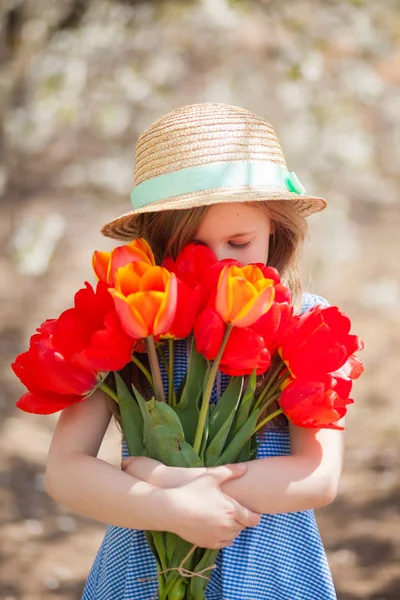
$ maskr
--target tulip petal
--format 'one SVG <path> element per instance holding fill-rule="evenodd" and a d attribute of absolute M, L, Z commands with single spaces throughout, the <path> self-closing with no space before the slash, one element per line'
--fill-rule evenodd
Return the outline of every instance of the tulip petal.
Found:
<path fill-rule="evenodd" d="M 116 273 L 118 269 L 124 267 L 128 264 L 132 262 L 142 262 L 147 263 L 148 261 L 147 257 L 144 253 L 137 249 L 134 249 L 127 245 L 118 247 L 113 250 L 109 264 L 107 275 L 107 282 L 112 286 L 116 285 L 115 284 Z"/>
<path fill-rule="evenodd" d="M 248 313 L 257 297 L 257 291 L 252 283 L 242 277 L 232 277 L 229 281 L 230 303 L 231 309 L 226 320 L 235 325 L 239 322 L 242 317 Z M 258 318 L 261 315 L 257 315 Z"/>
<path fill-rule="evenodd" d="M 201 297 L 200 288 L 194 289 L 189 288 L 184 282 L 177 278 L 177 304 L 174 319 L 170 327 L 168 328 L 167 335 L 175 339 L 182 339 L 189 336 L 193 329 L 195 320 L 200 311 L 200 307 Z"/>
<path fill-rule="evenodd" d="M 216 311 L 210 307 L 208 307 L 202 311 L 197 318 L 194 325 L 194 335 L 196 346 L 196 350 L 208 360 L 215 360 L 222 342 L 226 326 L 222 319 Z"/>
<path fill-rule="evenodd" d="M 98 279 L 113 286 L 115 285 L 115 281 L 116 271 L 130 262 L 135 262 L 139 261 L 144 262 L 150 265 L 155 265 L 155 261 L 153 253 L 147 241 L 142 238 L 131 241 L 129 244 L 122 245 L 113 249 L 112 252 L 95 251 L 92 256 L 92 263 L 93 269 Z"/>
<path fill-rule="evenodd" d="M 148 270 L 154 268 L 146 263 L 140 262 L 131 262 L 117 270 L 115 280 L 115 289 L 120 293 L 126 297 L 138 291 L 139 291 L 140 283 L 142 278 Z"/>
<path fill-rule="evenodd" d="M 96 331 L 92 337 L 90 345 L 72 359 L 74 364 L 78 364 L 83 367 L 99 371 L 118 371 L 131 361 L 131 356 L 134 349 L 135 342 L 132 338 L 127 336 L 122 329 L 116 312 L 114 311 L 109 313 L 105 316 L 103 328 Z"/>
<path fill-rule="evenodd" d="M 126 297 L 119 293 L 114 288 L 110 288 L 110 293 L 113 297 L 116 310 L 120 320 L 121 326 L 128 336 L 130 336 L 135 339 L 140 339 L 149 336 L 149 331 L 145 322 L 140 313 L 131 304 Z"/>
<path fill-rule="evenodd" d="M 343 367 L 354 350 L 361 346 L 358 337 L 349 335 L 351 324 L 349 318 L 336 307 L 322 307 L 317 305 L 301 315 L 292 319 L 292 323 L 287 329 L 279 350 L 282 357 L 295 378 L 318 378 L 323 376 L 327 373 L 334 373 Z"/>
<path fill-rule="evenodd" d="M 222 270 L 219 277 L 215 302 L 215 306 L 216 310 L 223 320 L 227 322 L 230 316 L 232 308 L 232 296 L 229 283 L 229 267 L 225 266 Z"/>
<path fill-rule="evenodd" d="M 297 426 L 309 428 L 317 428 L 344 429 L 336 423 L 346 414 L 346 405 L 352 402 L 351 400 L 339 397 L 335 390 L 329 389 L 331 378 L 329 377 L 322 381 L 305 381 L 295 380 L 283 389 L 280 399 L 280 405 L 284 413 L 289 420 Z"/>
<path fill-rule="evenodd" d="M 101 251 L 94 251 L 92 257 L 92 267 L 97 278 L 102 281 L 107 283 L 108 272 L 108 268 L 111 256 L 111 252 Z"/>
<path fill-rule="evenodd" d="M 157 336 L 166 333 L 171 326 L 175 317 L 177 305 L 177 279 L 175 274 L 171 273 L 162 297 L 162 300 L 159 311 L 154 321 L 154 335 Z"/>
<path fill-rule="evenodd" d="M 139 283 L 139 290 L 143 292 L 148 291 L 158 291 L 164 293 L 167 285 L 170 278 L 170 273 L 164 268 L 159 266 L 155 266 L 147 270 L 142 276 Z"/>
<path fill-rule="evenodd" d="M 146 256 L 146 260 L 143 262 L 148 262 L 150 265 L 155 266 L 155 257 L 150 245 L 145 238 L 136 238 L 135 240 L 131 241 L 128 245 L 131 249 L 136 251 L 140 251 Z"/>
<path fill-rule="evenodd" d="M 242 310 L 235 318 L 232 322 L 236 327 L 248 327 L 257 321 L 260 316 L 268 312 L 274 300 L 274 287 L 271 286 L 266 288 L 259 294 L 251 299 L 246 306 L 244 306 Z"/>
<path fill-rule="evenodd" d="M 364 367 L 362 362 L 357 358 L 353 355 L 351 355 L 343 366 L 339 369 L 331 373 L 332 376 L 336 378 L 337 377 L 344 379 L 354 380 L 359 378 L 364 371 Z"/>
<path fill-rule="evenodd" d="M 271 357 L 263 339 L 258 333 L 249 328 L 241 328 L 233 327 L 225 349 L 221 359 L 220 370 L 224 373 L 232 376 L 249 375 L 256 369 L 257 376 L 263 373 L 269 368 L 271 362 Z"/>
<path fill-rule="evenodd" d="M 45 394 L 46 393 L 35 394 L 28 392 L 20 398 L 20 399 L 16 404 L 17 407 L 25 412 L 36 414 L 52 414 L 64 409 L 85 399 L 85 397 L 74 395 L 67 396 L 59 395 L 58 396 L 53 393 Z"/>

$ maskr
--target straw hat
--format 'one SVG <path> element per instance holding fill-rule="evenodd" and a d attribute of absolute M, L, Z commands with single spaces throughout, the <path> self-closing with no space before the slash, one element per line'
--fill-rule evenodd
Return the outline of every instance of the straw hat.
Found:
<path fill-rule="evenodd" d="M 136 148 L 134 186 L 131 195 L 133 209 L 103 226 L 102 233 L 108 237 L 129 241 L 137 236 L 137 218 L 141 213 L 183 209 L 220 203 L 246 201 L 285 200 L 294 202 L 299 213 L 305 217 L 326 207 L 325 199 L 307 195 L 295 174 L 288 171 L 284 155 L 273 127 L 263 118 L 239 107 L 218 103 L 203 103 L 180 108 L 169 113 L 158 120 L 140 135 Z"/>

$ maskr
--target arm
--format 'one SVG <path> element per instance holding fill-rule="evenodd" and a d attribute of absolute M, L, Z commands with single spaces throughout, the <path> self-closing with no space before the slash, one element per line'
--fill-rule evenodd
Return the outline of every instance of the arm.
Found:
<path fill-rule="evenodd" d="M 255 512 L 272 514 L 299 511 L 323 506 L 333 501 L 336 495 L 343 462 L 344 435 L 342 431 L 322 429 L 307 429 L 290 425 L 291 446 L 292 454 L 288 456 L 269 457 L 247 462 L 247 471 L 242 478 L 225 482 L 221 487 L 222 491 L 244 506 Z M 122 467 L 133 476 L 164 488 L 183 485 L 201 476 L 208 469 L 171 468 L 145 457 L 124 459 Z"/>
<path fill-rule="evenodd" d="M 239 480 L 225 482 L 222 488 L 224 492 L 254 511 L 273 514 L 298 511 L 320 507 L 332 502 L 336 495 L 343 463 L 344 445 L 344 431 L 324 429 L 319 430 L 302 428 L 290 425 L 292 455 L 286 456 L 268 457 L 248 462 L 248 472 Z"/>
<path fill-rule="evenodd" d="M 104 393 L 98 390 L 89 398 L 64 410 L 59 419 L 49 452 L 46 468 L 45 487 L 48 494 L 59 503 L 90 517 L 105 523 L 123 527 L 159 530 L 165 530 L 167 524 L 164 511 L 160 511 L 160 490 L 145 482 L 133 478 L 111 465 L 96 457 L 111 417 L 111 412 Z"/>
<path fill-rule="evenodd" d="M 59 419 L 49 452 L 45 480 L 46 491 L 58 502 L 80 513 L 105 523 L 121 527 L 148 530 L 170 531 L 201 547 L 218 548 L 231 544 L 234 538 L 244 527 L 258 525 L 259 515 L 255 514 L 221 492 L 220 485 L 228 479 L 242 476 L 246 469 L 240 470 L 236 464 L 231 467 L 221 467 L 213 474 L 207 473 L 181 488 L 162 489 L 140 480 L 97 458 L 98 451 L 111 417 L 111 413 L 104 393 L 99 391 L 84 401 L 65 409 Z"/>

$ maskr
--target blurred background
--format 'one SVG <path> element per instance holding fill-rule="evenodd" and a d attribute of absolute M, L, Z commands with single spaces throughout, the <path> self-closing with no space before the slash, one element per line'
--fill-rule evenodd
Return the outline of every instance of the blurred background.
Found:
<path fill-rule="evenodd" d="M 44 462 L 57 416 L 38 417 L 17 412 L 14 404 L 24 390 L 9 368 L 10 361 L 25 348 L 37 324 L 71 306 L 72 296 L 86 278 L 93 282 L 90 264 L 92 249 L 110 249 L 114 244 L 99 235 L 101 224 L 129 209 L 135 141 L 142 130 L 165 113 L 184 104 L 209 101 L 237 104 L 267 118 L 278 132 L 291 171 L 295 169 L 308 192 L 328 198 L 329 209 L 310 218 L 310 240 L 305 250 L 302 270 L 304 286 L 341 306 L 353 320 L 355 330 L 365 341 L 365 375 L 355 386 L 355 403 L 347 420 L 347 457 L 339 495 L 334 504 L 316 512 L 340 600 L 394 600 L 400 598 L 400 409 L 398 384 L 400 337 L 399 233 L 400 143 L 400 3 L 396 0 L 311 1 L 247 0 L 152 1 L 148 0 L 0 0 L 0 378 L 0 484 L 0 599 L 5 600 L 78 600 L 105 527 L 56 505 L 43 491 Z M 100 455 L 118 465 L 119 434 L 111 427 Z"/>

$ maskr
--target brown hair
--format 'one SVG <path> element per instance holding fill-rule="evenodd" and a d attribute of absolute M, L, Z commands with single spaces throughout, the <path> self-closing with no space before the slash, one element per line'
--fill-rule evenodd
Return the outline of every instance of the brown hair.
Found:
<path fill-rule="evenodd" d="M 248 203 L 256 208 L 266 212 L 271 220 L 271 233 L 269 246 L 268 265 L 276 268 L 279 272 L 283 283 L 291 290 L 292 303 L 297 313 L 301 309 L 301 303 L 302 289 L 297 266 L 298 255 L 304 241 L 307 231 L 307 223 L 304 217 L 300 216 L 296 210 L 294 203 L 287 201 L 276 200 L 272 201 L 256 202 Z M 170 255 L 174 258 L 178 255 L 182 248 L 193 240 L 200 225 L 209 207 L 204 206 L 183 210 L 169 210 L 158 212 L 141 214 L 138 218 L 138 237 L 143 237 L 148 241 L 153 250 L 157 264 L 161 263 L 164 257 Z M 268 377 L 268 373 L 258 378 L 257 393 L 261 392 Z M 129 365 L 124 377 L 133 377 L 138 383 L 138 376 Z M 120 424 L 120 419 L 118 407 L 113 401 L 111 404 L 114 415 Z M 287 423 L 286 418 L 274 419 L 274 427 L 278 421 L 281 426 Z M 268 412 L 276 410 L 277 406 L 272 404 Z"/>

